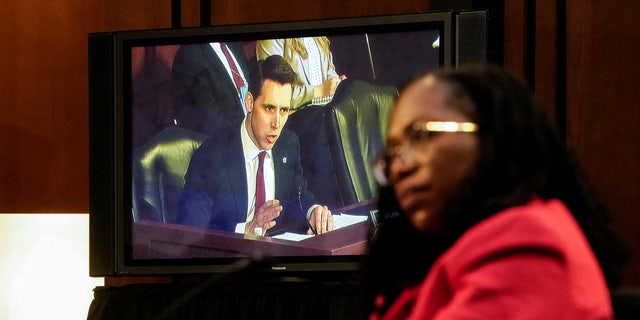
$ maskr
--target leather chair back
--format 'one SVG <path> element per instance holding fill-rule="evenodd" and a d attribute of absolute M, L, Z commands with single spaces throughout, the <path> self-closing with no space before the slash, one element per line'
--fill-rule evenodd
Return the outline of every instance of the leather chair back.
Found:
<path fill-rule="evenodd" d="M 378 185 L 373 175 L 372 164 L 375 158 L 384 149 L 392 109 L 399 93 L 395 87 L 373 85 L 360 81 L 352 81 L 338 91 L 329 105 L 332 112 L 329 123 L 337 133 L 340 138 L 339 144 L 332 145 L 335 156 L 344 156 L 349 176 L 355 195 L 355 202 L 359 202 L 376 197 L 378 192 Z"/>
<path fill-rule="evenodd" d="M 358 80 L 347 79 L 342 81 L 331 102 L 324 106 L 311 105 L 293 113 L 285 126 L 297 134 L 301 144 L 301 161 L 303 165 L 304 175 L 308 183 L 308 188 L 314 195 L 318 201 L 334 209 L 376 197 L 378 188 L 371 169 L 371 164 L 375 156 L 384 148 L 390 115 L 398 93 L 396 87 L 372 85 Z"/>
<path fill-rule="evenodd" d="M 133 196 L 133 221 L 145 220 L 174 223 L 177 212 L 180 196 L 185 183 L 184 176 L 188 168 L 192 154 L 208 136 L 175 126 L 165 128 L 146 143 L 134 149 L 132 156 Z"/>

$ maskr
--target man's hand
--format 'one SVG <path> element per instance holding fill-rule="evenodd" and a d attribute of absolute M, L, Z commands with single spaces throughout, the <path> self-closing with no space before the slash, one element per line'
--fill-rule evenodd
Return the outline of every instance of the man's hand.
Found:
<path fill-rule="evenodd" d="M 245 224 L 245 234 L 253 234 L 263 236 L 269 228 L 275 227 L 276 222 L 272 220 L 278 217 L 283 208 L 279 203 L 279 200 L 275 199 L 266 202 L 262 207 L 258 208 L 254 214 L 253 220 Z M 256 234 L 255 231 L 256 228 L 261 228 L 261 234 Z"/>
<path fill-rule="evenodd" d="M 309 221 L 310 225 L 314 228 L 317 234 L 322 234 L 333 230 L 333 220 L 331 212 L 327 206 L 317 206 L 312 212 L 310 216 Z M 311 235 L 315 233 L 309 227 L 307 234 Z"/>

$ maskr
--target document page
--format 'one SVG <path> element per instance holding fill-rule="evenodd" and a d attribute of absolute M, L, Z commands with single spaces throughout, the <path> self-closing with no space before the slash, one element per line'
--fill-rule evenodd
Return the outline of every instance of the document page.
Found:
<path fill-rule="evenodd" d="M 332 215 L 333 219 L 333 226 L 335 230 L 349 226 L 367 220 L 368 218 L 367 216 L 359 215 L 337 214 Z M 299 241 L 315 236 L 313 235 L 299 234 L 287 232 L 279 235 L 273 236 L 273 238 L 294 241 Z"/>

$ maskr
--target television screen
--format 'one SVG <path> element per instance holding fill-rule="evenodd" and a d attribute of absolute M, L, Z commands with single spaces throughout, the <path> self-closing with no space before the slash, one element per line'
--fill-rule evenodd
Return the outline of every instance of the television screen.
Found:
<path fill-rule="evenodd" d="M 121 31 L 89 34 L 90 124 L 90 271 L 91 275 L 163 274 L 219 272 L 241 260 L 263 255 L 270 258 L 269 272 L 338 270 L 356 270 L 368 240 L 380 220 L 377 210 L 377 187 L 370 164 L 383 148 L 389 116 L 401 86 L 413 77 L 438 67 L 455 65 L 460 36 L 458 12 L 429 12 L 407 15 L 158 30 Z M 274 227 L 264 230 L 249 230 L 247 226 L 255 214 L 255 164 L 247 157 L 254 148 L 245 120 L 251 108 L 247 104 L 250 82 L 258 63 L 274 55 L 281 56 L 296 74 L 286 116 L 271 126 L 283 128 L 265 161 L 265 200 L 278 199 L 282 209 Z M 316 205 L 326 205 L 332 214 L 333 231 L 320 234 L 306 223 L 310 211 Z"/>

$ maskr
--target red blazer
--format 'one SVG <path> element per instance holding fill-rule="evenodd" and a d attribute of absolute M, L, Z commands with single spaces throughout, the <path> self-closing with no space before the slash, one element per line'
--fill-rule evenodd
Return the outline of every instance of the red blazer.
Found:
<path fill-rule="evenodd" d="M 437 260 L 421 284 L 402 293 L 384 315 L 372 314 L 371 319 L 541 319 L 547 320 L 560 319 L 613 319 L 613 313 L 608 289 L 597 261 L 579 226 L 563 203 L 556 200 L 545 201 L 535 200 L 524 206 L 511 208 L 498 213 L 468 230 L 457 242 Z"/>

